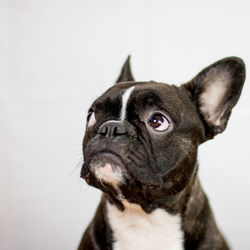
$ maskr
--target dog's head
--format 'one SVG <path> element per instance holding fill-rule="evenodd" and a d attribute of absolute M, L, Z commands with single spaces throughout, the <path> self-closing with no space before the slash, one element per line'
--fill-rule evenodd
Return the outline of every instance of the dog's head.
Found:
<path fill-rule="evenodd" d="M 87 126 L 83 144 L 84 162 L 81 175 L 88 183 L 100 189 L 107 194 L 108 198 L 122 208 L 121 200 L 125 199 L 130 202 L 139 204 L 146 210 L 150 210 L 159 204 L 172 198 L 186 187 L 196 171 L 197 151 L 198 145 L 224 131 L 232 109 L 237 102 L 240 96 L 245 77 L 244 64 L 240 58 L 230 57 L 219 61 L 206 68 L 189 82 L 178 87 L 173 85 L 155 82 L 135 82 L 132 76 L 128 58 L 124 65 L 116 84 L 109 89 L 91 105 L 87 119 Z"/>

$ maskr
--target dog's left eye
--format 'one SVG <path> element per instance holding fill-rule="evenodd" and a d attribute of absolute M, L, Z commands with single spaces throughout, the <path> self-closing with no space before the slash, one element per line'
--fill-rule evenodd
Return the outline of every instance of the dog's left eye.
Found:
<path fill-rule="evenodd" d="M 90 127 L 94 126 L 96 122 L 95 115 L 95 113 L 94 112 L 90 112 L 88 115 L 87 120 L 87 126 Z"/>
<path fill-rule="evenodd" d="M 170 124 L 168 120 L 163 114 L 159 113 L 156 113 L 152 115 L 148 121 L 149 126 L 153 128 L 155 130 L 160 132 L 165 131 L 169 128 Z"/>

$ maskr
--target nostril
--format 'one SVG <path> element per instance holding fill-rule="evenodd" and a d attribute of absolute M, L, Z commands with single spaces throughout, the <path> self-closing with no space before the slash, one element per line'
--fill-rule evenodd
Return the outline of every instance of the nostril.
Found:
<path fill-rule="evenodd" d="M 127 133 L 126 129 L 122 126 L 116 126 L 114 129 L 114 135 L 122 135 Z"/>
<path fill-rule="evenodd" d="M 107 133 L 107 127 L 106 126 L 102 126 L 99 133 L 102 135 L 106 135 Z"/>
<path fill-rule="evenodd" d="M 122 122 L 118 121 L 111 121 L 103 124 L 98 130 L 98 132 L 101 136 L 109 138 L 110 137 L 115 137 L 127 134 L 128 132 L 127 128 L 126 128 Z"/>

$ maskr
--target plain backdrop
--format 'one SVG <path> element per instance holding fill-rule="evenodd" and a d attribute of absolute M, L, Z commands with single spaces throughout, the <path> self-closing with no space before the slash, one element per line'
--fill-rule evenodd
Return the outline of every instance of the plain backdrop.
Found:
<path fill-rule="evenodd" d="M 132 69 L 136 80 L 152 80 L 176 84 L 188 81 L 206 66 L 224 57 L 231 56 L 239 56 L 246 62 L 247 76 L 250 63 L 250 2 L 241 0 L 229 1 L 179 1 L 167 1 L 69 0 L 0 0 L 0 203 L 0 250 L 61 250 L 76 249 L 84 230 L 91 219 L 100 198 L 100 192 L 84 183 L 79 177 L 82 162 L 81 143 L 84 134 L 87 110 L 92 101 L 113 84 L 127 55 L 131 54 Z M 250 163 L 250 85 L 247 77 L 241 98 L 233 112 L 226 131 L 200 147 L 199 154 L 201 181 L 208 195 L 218 223 L 233 249 L 246 250 L 250 249 Z"/>

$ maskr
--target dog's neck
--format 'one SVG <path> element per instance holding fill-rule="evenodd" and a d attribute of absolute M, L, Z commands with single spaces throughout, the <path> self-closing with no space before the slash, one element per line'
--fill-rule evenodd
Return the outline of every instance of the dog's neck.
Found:
<path fill-rule="evenodd" d="M 123 211 L 108 201 L 106 201 L 106 205 L 107 217 L 112 229 L 115 243 L 114 244 L 114 249 L 136 249 L 136 246 L 140 246 L 140 249 L 160 249 L 168 247 L 170 249 L 176 249 L 180 250 L 183 249 L 183 243 L 188 234 L 197 231 L 197 225 L 192 222 L 194 215 L 199 216 L 204 204 L 205 197 L 200 185 L 197 175 L 195 174 L 187 187 L 180 193 L 176 197 L 172 202 L 167 204 L 163 207 L 156 209 L 150 213 L 146 213 L 139 205 L 130 203 L 125 200 L 121 201 L 124 207 Z M 198 203 L 194 202 L 198 200 Z"/>
<path fill-rule="evenodd" d="M 184 189 L 177 194 L 173 194 L 172 196 L 157 202 L 158 203 L 149 206 L 153 208 L 147 210 L 143 209 L 139 204 L 133 203 L 128 202 L 123 196 L 117 188 L 114 197 L 109 197 L 104 193 L 104 199 L 107 199 L 111 204 L 116 206 L 119 210 L 123 211 L 127 209 L 132 209 L 138 210 L 139 208 L 144 212 L 149 214 L 158 208 L 165 210 L 172 214 L 180 214 L 187 215 L 189 214 L 189 210 L 193 210 L 193 206 L 197 205 L 193 200 L 197 199 L 201 203 L 205 199 L 205 195 L 200 184 L 199 179 L 197 174 L 198 170 L 198 164 L 196 164 L 195 170 L 189 182 Z M 114 199 L 115 195 L 118 197 Z"/>
<path fill-rule="evenodd" d="M 156 209 L 150 213 L 146 213 L 139 205 L 130 203 L 126 201 L 122 201 L 125 209 L 123 211 L 114 204 L 112 204 L 106 199 L 107 218 L 113 229 L 114 237 L 119 237 L 122 233 L 123 228 L 116 226 L 122 224 L 130 229 L 137 226 L 141 226 L 140 222 L 143 221 L 146 223 L 151 221 L 151 227 L 153 223 L 158 224 L 162 220 L 169 223 L 163 228 L 157 227 L 158 230 L 171 230 L 167 233 L 172 233 L 177 236 L 175 243 L 167 242 L 162 242 L 162 244 L 177 244 L 177 248 L 185 238 L 185 247 L 193 245 L 194 234 L 196 235 L 196 239 L 202 238 L 210 230 L 217 229 L 211 210 L 210 210 L 207 198 L 202 189 L 197 173 L 195 173 L 189 184 L 170 202 L 161 207 Z M 218 234 L 213 234 L 219 238 L 213 240 L 222 240 L 218 230 Z M 135 230 L 134 234 L 139 234 Z M 210 224 L 206 224 L 208 220 Z M 167 227 L 171 224 L 171 228 Z M 145 230 L 147 230 L 146 226 Z"/>

